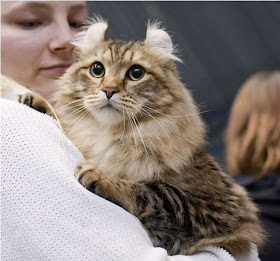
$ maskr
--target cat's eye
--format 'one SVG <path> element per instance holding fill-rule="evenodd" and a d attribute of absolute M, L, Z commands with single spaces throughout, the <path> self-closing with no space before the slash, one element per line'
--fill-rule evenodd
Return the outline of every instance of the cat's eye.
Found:
<path fill-rule="evenodd" d="M 99 78 L 103 76 L 104 76 L 105 73 L 105 69 L 102 63 L 98 62 L 95 62 L 90 68 L 90 72 L 92 76 Z"/>
<path fill-rule="evenodd" d="M 132 65 L 128 71 L 128 76 L 131 80 L 135 81 L 139 80 L 144 77 L 145 72 L 143 68 L 141 66 L 137 65 L 133 65 L 133 67 Z"/>

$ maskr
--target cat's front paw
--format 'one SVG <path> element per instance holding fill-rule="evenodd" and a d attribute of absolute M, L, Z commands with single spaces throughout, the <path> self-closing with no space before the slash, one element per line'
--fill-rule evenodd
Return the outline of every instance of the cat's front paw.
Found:
<path fill-rule="evenodd" d="M 26 93 L 22 95 L 19 95 L 19 97 L 18 101 L 42 113 L 48 114 L 53 117 L 55 118 L 49 104 L 41 97 L 38 95 L 34 93 Z"/>
<path fill-rule="evenodd" d="M 96 169 L 93 164 L 89 163 L 84 163 L 82 164 L 77 166 L 75 170 L 75 176 L 78 181 L 85 187 L 89 190 L 93 192 L 95 192 L 95 188 L 97 184 L 101 177 L 101 175 Z"/>

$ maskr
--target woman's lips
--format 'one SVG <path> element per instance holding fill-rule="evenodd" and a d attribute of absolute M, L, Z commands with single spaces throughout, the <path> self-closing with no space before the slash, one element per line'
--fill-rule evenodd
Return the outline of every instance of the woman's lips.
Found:
<path fill-rule="evenodd" d="M 41 71 L 48 74 L 56 76 L 59 76 L 63 74 L 71 65 L 69 64 L 57 64 L 59 65 L 55 65 L 47 67 L 41 68 Z"/>

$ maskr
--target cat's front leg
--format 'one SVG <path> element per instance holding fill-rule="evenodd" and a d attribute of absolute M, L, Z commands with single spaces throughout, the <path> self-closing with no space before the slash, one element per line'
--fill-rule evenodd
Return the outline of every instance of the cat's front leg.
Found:
<path fill-rule="evenodd" d="M 40 96 L 34 93 L 28 92 L 21 95 L 18 95 L 19 98 L 18 99 L 19 102 L 24 104 L 42 113 L 48 114 L 54 118 L 55 118 L 53 111 L 53 110 L 50 106 L 46 100 L 45 100 Z"/>
<path fill-rule="evenodd" d="M 187 228 L 184 220 L 189 219 L 183 208 L 182 195 L 180 190 L 170 185 L 158 181 L 152 182 L 131 182 L 123 179 L 103 177 L 100 173 L 97 172 L 93 165 L 89 164 L 84 164 L 77 168 L 77 172 L 76 176 L 80 182 L 89 190 L 102 197 L 122 207 L 139 219 L 146 229 L 154 245 L 163 247 L 167 250 L 169 254 L 184 254 L 192 243 L 193 237 L 191 230 Z M 192 248 L 193 251 L 197 248 Z"/>
<path fill-rule="evenodd" d="M 86 188 L 90 191 L 124 208 L 128 211 L 132 213 L 134 212 L 134 207 L 133 207 L 131 194 L 133 190 L 133 183 L 123 180 L 105 177 L 98 171 L 93 164 L 89 162 L 86 162 L 76 167 L 75 172 L 75 176 L 80 183 Z"/>
<path fill-rule="evenodd" d="M 101 177 L 101 173 L 97 171 L 94 165 L 88 161 L 77 166 L 75 170 L 75 176 L 78 181 L 85 187 L 89 190 L 93 192 L 94 192 L 95 186 L 100 179 Z"/>

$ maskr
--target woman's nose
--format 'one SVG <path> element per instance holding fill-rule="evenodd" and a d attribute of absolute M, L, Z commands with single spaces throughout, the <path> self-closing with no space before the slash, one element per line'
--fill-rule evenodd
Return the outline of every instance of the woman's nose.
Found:
<path fill-rule="evenodd" d="M 73 33 L 70 26 L 69 26 L 68 22 L 64 22 L 62 23 L 56 24 L 53 32 L 53 36 L 50 41 L 49 46 L 51 51 L 55 52 L 56 51 L 69 51 L 73 49 L 73 47 L 71 44 L 72 36 L 73 38 Z"/>

